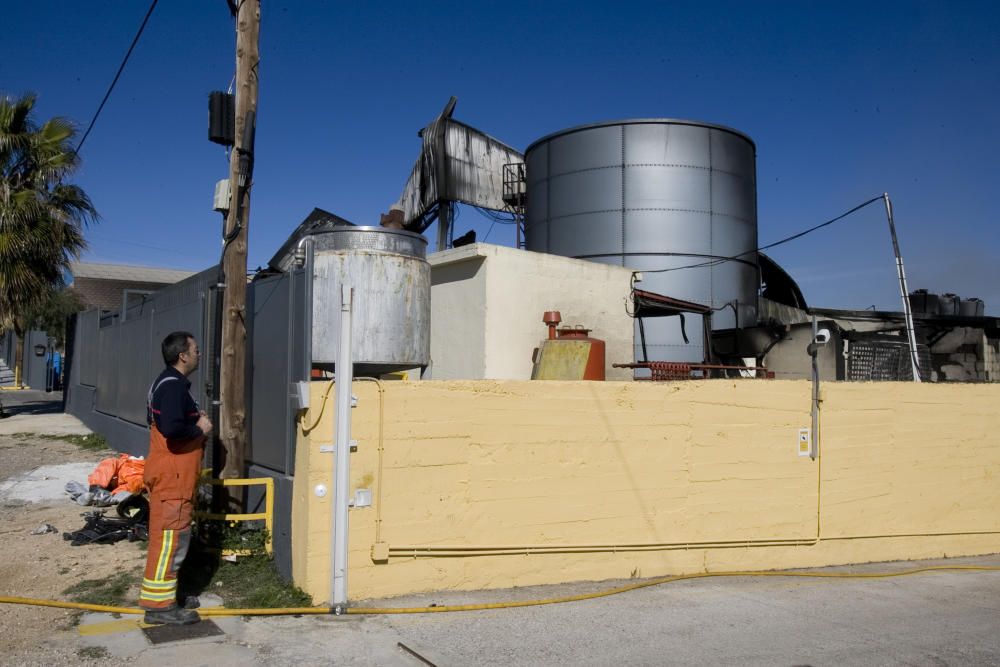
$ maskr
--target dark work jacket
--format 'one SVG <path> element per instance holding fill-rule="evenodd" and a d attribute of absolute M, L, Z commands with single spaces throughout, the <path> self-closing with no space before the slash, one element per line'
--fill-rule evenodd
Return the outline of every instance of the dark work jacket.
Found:
<path fill-rule="evenodd" d="M 199 406 L 190 394 L 190 383 L 184 375 L 174 368 L 167 366 L 150 387 L 147 404 L 147 421 L 151 426 L 154 422 L 157 429 L 169 442 L 175 440 L 189 440 L 203 435 L 201 429 L 196 425 L 200 415 Z"/>

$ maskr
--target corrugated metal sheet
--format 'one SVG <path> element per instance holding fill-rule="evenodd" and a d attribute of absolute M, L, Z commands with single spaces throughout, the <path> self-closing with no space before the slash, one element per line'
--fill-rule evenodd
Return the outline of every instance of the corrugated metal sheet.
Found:
<path fill-rule="evenodd" d="M 300 270 L 253 282 L 248 291 L 248 305 L 252 314 L 249 344 L 253 361 L 251 371 L 249 459 L 261 466 L 288 474 L 294 471 L 296 401 L 291 390 L 293 383 L 308 378 L 308 332 L 306 328 L 306 279 L 304 271 Z"/>
<path fill-rule="evenodd" d="M 290 384 L 288 375 L 290 346 L 289 331 L 292 324 L 290 309 L 290 293 L 291 275 L 286 273 L 273 278 L 257 281 L 252 285 L 248 295 L 253 315 L 253 324 L 250 344 L 254 361 L 251 371 L 252 407 L 250 415 L 252 460 L 269 468 L 285 472 L 285 449 L 288 443 L 289 419 L 288 411 Z"/>
<path fill-rule="evenodd" d="M 78 361 L 79 367 L 79 374 L 74 380 L 82 385 L 92 387 L 97 385 L 98 356 L 96 350 L 100 315 L 100 311 L 96 309 L 81 313 L 77 317 L 77 323 L 75 347 L 75 357 Z"/>
<path fill-rule="evenodd" d="M 97 330 L 97 368 L 95 410 L 113 415 L 117 414 L 119 368 L 119 327 L 112 324 Z M 93 354 L 93 350 L 83 354 Z"/>
<path fill-rule="evenodd" d="M 210 410 L 209 387 L 212 365 L 212 302 L 219 297 L 212 287 L 219 277 L 215 266 L 147 297 L 142 306 L 129 309 L 124 320 L 115 314 L 102 319 L 97 309 L 78 314 L 73 347 L 73 373 L 70 380 L 68 409 L 83 420 L 96 413 L 116 418 L 110 424 L 132 424 L 145 428 L 145 403 L 149 385 L 163 367 L 160 345 L 167 333 L 180 330 L 193 332 L 202 350 L 202 367 L 190 376 L 191 394 L 204 410 Z M 281 472 L 291 472 L 294 459 L 294 400 L 289 390 L 292 382 L 308 377 L 309 345 L 306 318 L 308 282 L 302 269 L 268 281 L 259 281 L 248 287 L 248 305 L 256 317 L 250 317 L 251 381 L 250 461 Z M 143 439 L 128 451 L 145 452 Z"/>
<path fill-rule="evenodd" d="M 119 346 L 117 352 L 119 368 L 116 415 L 122 419 L 141 425 L 146 424 L 146 396 L 151 379 L 159 372 L 162 365 L 159 348 L 159 341 L 154 345 L 150 338 L 151 318 L 124 321 L 119 325 L 120 333 Z"/>
<path fill-rule="evenodd" d="M 393 207 L 403 210 L 405 228 L 422 232 L 430 223 L 423 218 L 441 201 L 455 201 L 493 210 L 502 210 L 506 208 L 502 198 L 502 177 L 504 164 L 524 163 L 523 153 L 468 125 L 442 115 L 422 131 L 423 147 L 399 199 Z"/>
<path fill-rule="evenodd" d="M 149 385 L 163 367 L 160 345 L 165 335 L 178 330 L 191 331 L 204 350 L 210 332 L 205 321 L 206 307 L 205 300 L 209 286 L 217 280 L 217 270 L 212 268 L 147 297 L 141 307 L 130 308 L 124 320 L 116 314 L 102 318 L 96 309 L 78 315 L 74 354 L 78 360 L 79 376 L 72 378 L 73 382 L 96 388 L 94 410 L 140 426 L 146 423 L 146 396 Z M 203 372 L 209 370 L 211 356 L 204 355 L 203 360 L 204 367 L 190 376 L 192 396 L 204 407 L 208 404 Z"/>
<path fill-rule="evenodd" d="M 716 330 L 756 324 L 759 281 L 755 251 L 757 244 L 755 147 L 751 139 L 734 130 L 704 123 L 666 119 L 636 119 L 571 128 L 536 141 L 526 151 L 527 184 L 526 249 L 617 265 L 644 272 L 642 285 L 645 290 L 713 307 L 712 328 Z M 700 361 L 706 357 L 699 335 L 686 338 L 679 319 L 646 320 L 644 333 L 636 321 L 635 358 L 662 361 Z M 689 316 L 686 323 L 692 332 L 701 330 L 701 316 Z"/>

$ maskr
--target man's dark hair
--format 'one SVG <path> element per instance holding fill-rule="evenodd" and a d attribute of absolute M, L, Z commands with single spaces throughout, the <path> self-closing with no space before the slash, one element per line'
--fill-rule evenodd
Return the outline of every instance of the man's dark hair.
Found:
<path fill-rule="evenodd" d="M 194 339 L 193 334 L 185 331 L 176 331 L 167 335 L 164 339 L 161 345 L 161 350 L 164 362 L 167 366 L 172 366 L 177 363 L 180 354 L 188 349 L 188 339 Z"/>

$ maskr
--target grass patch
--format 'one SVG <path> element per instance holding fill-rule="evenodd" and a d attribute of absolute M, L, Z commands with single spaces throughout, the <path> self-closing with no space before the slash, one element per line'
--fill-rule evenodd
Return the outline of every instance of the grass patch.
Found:
<path fill-rule="evenodd" d="M 217 522 L 202 522 L 196 526 L 197 539 L 192 541 L 192 548 L 181 569 L 179 580 L 181 597 L 209 592 L 220 596 L 227 608 L 275 608 L 312 606 L 312 599 L 300 589 L 282 578 L 275 567 L 273 560 L 263 551 L 267 533 L 263 530 Z M 251 555 L 237 557 L 235 563 L 220 558 L 222 549 L 250 551 Z"/>
<path fill-rule="evenodd" d="M 80 658 L 86 660 L 98 660 L 110 658 L 111 656 L 107 648 L 100 646 L 89 646 L 79 649 L 75 654 Z"/>
<path fill-rule="evenodd" d="M 268 536 L 266 529 L 254 527 L 248 522 L 234 522 L 223 526 L 217 541 L 223 550 L 245 552 L 249 552 L 250 555 L 265 555 Z"/>
<path fill-rule="evenodd" d="M 56 440 L 73 444 L 86 451 L 99 451 L 110 450 L 111 448 L 106 439 L 102 436 L 98 434 L 76 435 L 64 435 L 40 434 L 23 432 L 13 434 L 12 436 L 22 440 L 33 439 Z"/>
<path fill-rule="evenodd" d="M 64 590 L 63 594 L 69 596 L 72 601 L 90 604 L 113 606 L 121 606 L 126 600 L 126 595 L 132 587 L 138 583 L 138 575 L 131 573 L 118 572 L 104 579 L 93 579 L 80 581 Z"/>
<path fill-rule="evenodd" d="M 88 451 L 100 451 L 112 449 L 106 439 L 102 436 L 98 434 L 89 434 L 87 435 L 46 435 L 40 436 L 47 439 L 58 440 L 77 445 L 81 449 Z"/>
<path fill-rule="evenodd" d="M 300 589 L 281 578 L 272 560 L 266 556 L 257 555 L 238 558 L 236 562 L 221 561 L 212 582 L 211 591 L 220 595 L 225 602 L 225 606 L 237 608 L 267 608 L 308 607 L 312 606 L 312 599 Z"/>

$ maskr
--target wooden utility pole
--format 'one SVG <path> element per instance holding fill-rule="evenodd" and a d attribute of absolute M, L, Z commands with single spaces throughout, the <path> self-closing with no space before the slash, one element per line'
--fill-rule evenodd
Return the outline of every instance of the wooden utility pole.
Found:
<path fill-rule="evenodd" d="M 225 250 L 223 256 L 223 270 L 225 278 L 222 319 L 220 378 L 220 417 L 219 432 L 225 454 L 225 462 L 220 477 L 237 478 L 244 476 L 246 441 L 246 291 L 247 245 L 253 164 L 253 143 L 258 93 L 260 0 L 242 0 L 237 4 L 236 33 L 235 144 L 231 157 L 230 181 L 232 194 L 225 229 Z"/>

